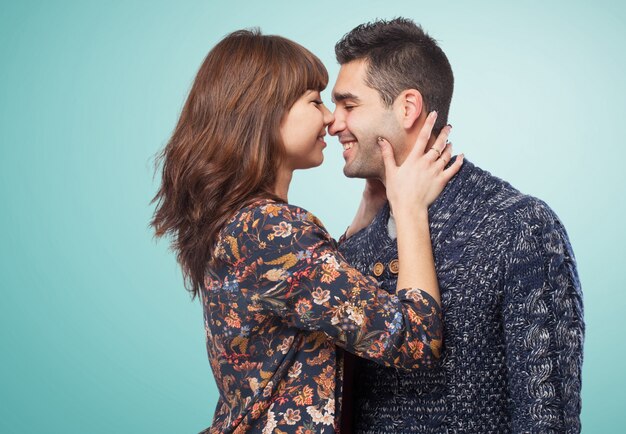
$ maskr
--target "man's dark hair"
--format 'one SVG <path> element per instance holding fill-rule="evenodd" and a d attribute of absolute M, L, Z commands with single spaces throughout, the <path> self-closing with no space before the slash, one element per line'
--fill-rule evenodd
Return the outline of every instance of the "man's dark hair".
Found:
<path fill-rule="evenodd" d="M 405 18 L 397 18 L 389 21 L 381 20 L 359 25 L 344 36 L 335 46 L 336 59 L 341 65 L 356 60 L 364 59 L 367 63 L 366 84 L 378 91 L 384 103 L 389 107 L 400 93 L 407 89 L 416 89 L 422 94 L 426 111 L 437 110 L 438 116 L 434 130 L 439 131 L 446 124 L 453 91 L 454 79 L 448 59 L 435 40 L 413 21 Z"/>

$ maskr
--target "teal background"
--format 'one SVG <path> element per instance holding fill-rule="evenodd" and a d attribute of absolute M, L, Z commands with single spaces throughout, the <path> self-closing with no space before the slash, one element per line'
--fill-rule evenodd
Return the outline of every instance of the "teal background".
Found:
<path fill-rule="evenodd" d="M 524 191 L 546 200 L 564 221 L 576 253 L 584 291 L 587 328 L 583 383 L 583 432 L 588 433 L 622 433 L 626 376 L 623 369 L 625 288 L 624 173 L 625 64 L 626 10 L 618 1 L 572 2 L 363 2 L 239 2 L 91 1 L 3 2 L 0 14 L 0 269 L 2 298 L 0 304 L 0 433 L 196 433 L 210 424 L 217 394 L 205 352 L 201 308 L 184 291 L 178 266 L 165 241 L 155 242 L 147 225 L 152 212 L 149 202 L 156 189 L 152 157 L 168 140 L 195 73 L 209 49 L 224 35 L 241 27 L 260 26 L 264 32 L 290 37 L 317 53 L 328 67 L 332 85 L 338 69 L 333 56 L 333 44 L 355 25 L 379 17 L 407 16 L 416 20 L 441 43 L 454 68 L 456 83 L 450 119 L 456 151 Z M 316 213 L 336 237 L 345 229 L 358 202 L 363 182 L 343 178 L 340 145 L 331 137 L 323 167 L 296 174 L 289 200 Z M 322 95 L 332 109 L 328 90 Z"/>

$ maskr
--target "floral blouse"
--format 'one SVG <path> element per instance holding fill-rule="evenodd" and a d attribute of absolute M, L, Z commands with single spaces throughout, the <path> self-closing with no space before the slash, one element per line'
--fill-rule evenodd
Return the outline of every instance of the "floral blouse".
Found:
<path fill-rule="evenodd" d="M 317 218 L 301 208 L 263 198 L 238 211 L 219 233 L 215 253 L 220 265 L 207 272 L 202 294 L 208 355 L 220 395 L 212 425 L 204 433 L 325 433 L 338 432 L 341 403 L 343 350 L 385 365 L 403 369 L 430 368 L 439 358 L 442 335 L 441 313 L 437 302 L 421 289 L 404 289 L 391 294 L 380 288 L 372 277 L 364 276 L 348 264 L 337 250 L 337 245 Z"/>

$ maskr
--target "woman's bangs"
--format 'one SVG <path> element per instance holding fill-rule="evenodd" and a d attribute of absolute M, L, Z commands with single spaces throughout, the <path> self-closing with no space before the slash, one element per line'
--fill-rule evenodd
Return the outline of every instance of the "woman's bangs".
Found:
<path fill-rule="evenodd" d="M 328 83 L 328 73 L 322 62 L 313 54 L 302 46 L 295 44 L 292 55 L 288 57 L 289 59 L 286 66 L 286 73 L 291 77 L 286 81 L 294 84 L 294 90 L 298 92 L 298 97 L 307 90 L 312 90 L 321 91 L 325 89 Z"/>

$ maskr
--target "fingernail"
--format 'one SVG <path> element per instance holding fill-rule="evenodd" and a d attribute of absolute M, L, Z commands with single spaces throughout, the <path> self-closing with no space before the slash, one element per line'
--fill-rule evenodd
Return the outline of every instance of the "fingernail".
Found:
<path fill-rule="evenodd" d="M 452 129 L 452 125 L 451 124 L 447 124 L 448 128 L 451 129 Z"/>

